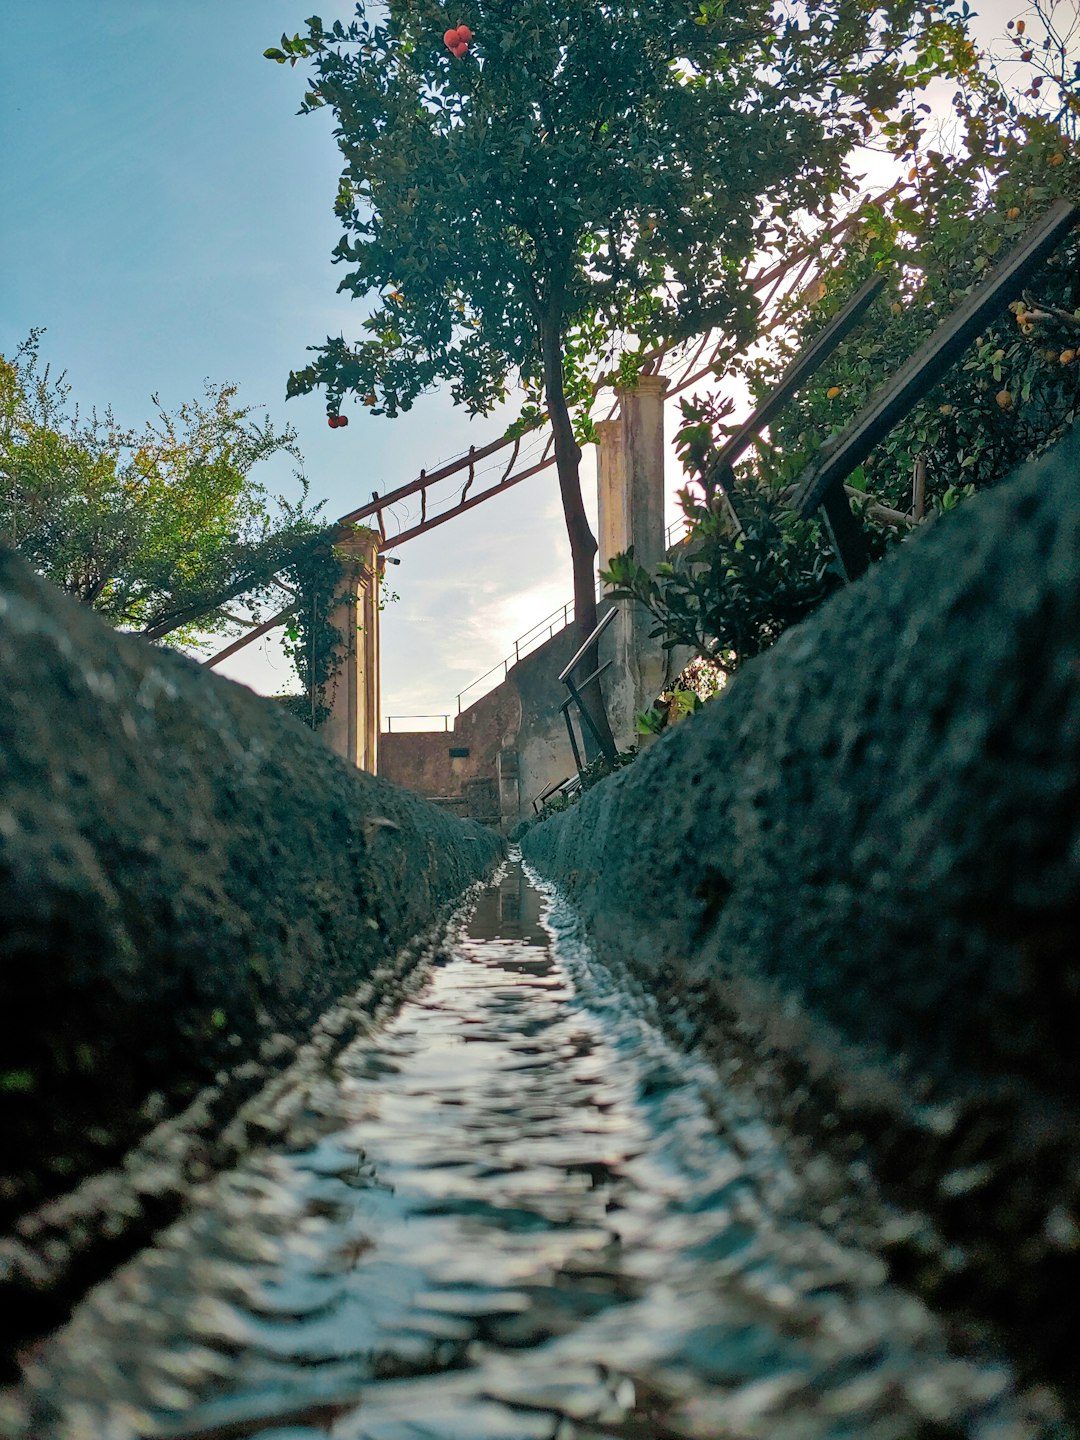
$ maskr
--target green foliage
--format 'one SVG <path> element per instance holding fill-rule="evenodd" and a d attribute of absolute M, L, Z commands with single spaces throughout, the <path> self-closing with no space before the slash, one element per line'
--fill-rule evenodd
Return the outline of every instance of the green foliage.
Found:
<path fill-rule="evenodd" d="M 172 415 L 159 406 L 156 419 L 138 430 L 122 428 L 111 413 L 86 417 L 69 408 L 70 386 L 39 362 L 39 332 L 34 332 L 10 360 L 0 357 L 0 532 L 40 573 L 121 628 L 186 644 L 231 627 L 227 601 L 243 594 L 255 605 L 269 594 L 270 580 L 317 533 L 316 510 L 306 507 L 306 482 L 297 503 L 272 498 L 250 473 L 259 462 L 283 452 L 297 457 L 294 432 L 251 422 L 251 409 L 236 407 L 234 387 L 208 385 L 205 400 L 186 404 Z"/>
<path fill-rule="evenodd" d="M 289 697 L 289 709 L 313 729 L 319 728 L 331 714 L 328 699 L 333 680 L 341 667 L 342 632 L 333 624 L 332 616 L 342 596 L 342 568 L 331 533 L 327 532 L 313 545 L 306 548 L 283 573 L 300 597 L 285 630 L 283 649 L 293 664 L 304 689 L 303 697 Z"/>
<path fill-rule="evenodd" d="M 684 466 L 698 486 L 683 493 L 690 538 L 651 576 L 628 555 L 617 557 L 604 578 L 651 610 L 666 646 L 689 645 L 730 672 L 808 614 L 841 582 L 818 524 L 798 520 L 783 502 L 811 455 L 846 426 L 1057 196 L 1080 202 L 1080 158 L 1074 138 L 1080 112 L 1077 88 L 1080 65 L 1056 70 L 1055 114 L 1028 113 L 983 69 L 961 33 L 927 31 L 928 63 L 951 68 L 955 82 L 953 147 L 930 143 L 924 107 L 912 103 L 891 118 L 880 115 L 879 132 L 907 171 L 907 183 L 855 216 L 845 248 L 813 304 L 795 295 L 785 339 L 765 360 L 753 359 L 736 368 L 763 399 L 793 355 L 806 348 L 871 274 L 884 271 L 891 285 L 875 310 L 843 343 L 726 481 L 746 531 L 739 535 L 719 499 L 711 509 L 700 499 L 707 482 L 718 481 L 717 458 L 730 429 L 730 402 L 698 398 L 684 404 L 679 446 Z M 952 509 L 1055 441 L 1080 409 L 1080 232 L 1074 232 L 1028 287 L 983 333 L 965 356 L 847 481 L 876 559 L 920 520 Z M 1061 53 L 1050 11 L 1035 9 L 1033 21 L 1015 23 L 1026 46 L 1020 60 Z M 643 722 L 654 730 L 667 720 L 658 710 Z M 922 79 L 921 61 L 910 78 Z"/>
<path fill-rule="evenodd" d="M 815 523 L 799 520 L 778 500 L 761 491 L 742 493 L 736 498 L 743 531 L 737 532 L 724 512 L 711 510 L 685 489 L 680 496 L 690 527 L 689 539 L 652 575 L 635 561 L 632 550 L 613 559 L 601 578 L 614 588 L 613 596 L 641 602 L 657 620 L 651 634 L 661 637 L 665 649 L 688 646 L 727 674 L 771 645 L 784 630 L 808 614 L 841 583 L 828 546 Z"/>
<path fill-rule="evenodd" d="M 293 663 L 305 691 L 301 694 L 287 694 L 274 697 L 291 713 L 315 730 L 329 718 L 334 679 L 342 667 L 344 634 L 333 622 L 339 605 L 356 598 L 345 585 L 345 575 L 352 572 L 356 559 L 343 544 L 345 527 L 340 526 L 316 536 L 314 542 L 302 548 L 280 574 L 297 593 L 298 601 L 286 624 L 282 647 Z M 377 606 L 380 611 L 399 598 L 386 582 L 385 573 L 377 575 Z"/>
<path fill-rule="evenodd" d="M 750 378 L 759 395 L 769 387 L 789 355 L 802 348 L 821 330 L 869 275 L 881 271 L 890 277 L 888 290 L 864 325 L 847 339 L 771 431 L 772 449 L 760 451 L 748 468 L 778 484 L 791 477 L 804 457 L 845 426 L 1057 197 L 1080 201 L 1080 156 L 1070 136 L 1044 114 L 1029 114 L 988 74 L 966 74 L 954 95 L 953 142 L 933 141 L 916 110 L 908 115 L 908 125 L 887 127 L 895 156 L 907 169 L 908 185 L 861 213 L 821 300 L 795 319 L 787 344 L 767 363 L 750 369 Z M 925 469 L 927 510 L 946 511 L 1052 444 L 1076 415 L 1080 397 L 1080 236 L 1075 231 L 1011 307 L 987 327 L 967 354 L 881 445 L 855 478 L 856 487 L 903 513 L 913 506 L 912 477 L 917 460 Z M 1074 126 L 1078 72 L 1071 66 L 1056 117 Z M 1030 45 L 1023 56 L 1045 55 L 1033 22 L 1017 22 Z"/>
<path fill-rule="evenodd" d="M 544 804 L 542 816 L 568 809 L 579 801 L 583 794 L 616 771 L 632 763 L 639 754 L 636 746 L 624 751 L 617 751 L 613 759 L 609 761 L 602 754 L 596 757 L 582 768 L 578 774 L 579 784 L 569 791 L 557 794 Z"/>
<path fill-rule="evenodd" d="M 664 690 L 649 709 L 635 716 L 635 732 L 644 736 L 656 736 L 671 725 L 679 723 L 701 709 L 721 692 L 727 676 L 716 663 L 699 655 L 689 662 L 670 687 Z"/>

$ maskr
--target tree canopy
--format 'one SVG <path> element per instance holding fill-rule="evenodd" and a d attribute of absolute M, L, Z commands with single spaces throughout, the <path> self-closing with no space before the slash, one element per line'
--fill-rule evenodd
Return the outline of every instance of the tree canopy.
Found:
<path fill-rule="evenodd" d="M 351 392 L 376 413 L 395 415 L 439 382 L 472 413 L 487 413 L 516 383 L 525 387 L 533 419 L 545 403 L 553 428 L 561 494 L 573 556 L 577 621 L 583 633 L 594 625 L 593 540 L 580 498 L 578 441 L 569 412 L 587 397 L 594 360 L 718 326 L 749 340 L 756 315 L 744 274 L 754 253 L 784 247 L 800 216 L 825 212 L 847 188 L 843 159 L 870 125 L 870 110 L 891 105 L 911 78 L 902 74 L 912 35 L 935 25 L 951 44 L 956 28 L 905 0 L 882 9 L 845 0 L 814 0 L 785 9 L 768 0 L 700 4 L 679 0 L 469 0 L 466 16 L 450 15 L 440 0 L 361 2 L 351 23 L 309 18 L 306 30 L 265 53 L 280 63 L 311 59 L 314 72 L 301 110 L 332 106 L 344 166 L 335 207 L 345 232 L 333 255 L 349 268 L 340 286 L 368 305 L 359 342 L 330 337 L 289 381 L 290 395 L 324 386 L 331 415 Z"/>
<path fill-rule="evenodd" d="M 771 4 L 752 0 L 716 8 L 712 18 L 684 0 L 659 0 L 650 6 L 577 0 L 476 3 L 468 52 L 453 56 L 444 42 L 445 7 L 422 2 L 357 8 L 358 20 L 327 30 L 312 16 L 307 37 L 267 53 L 278 59 L 312 56 L 316 73 L 302 109 L 333 106 L 345 165 L 335 208 L 347 231 L 334 253 L 352 268 L 339 287 L 373 303 L 361 344 L 327 340 L 316 364 L 293 374 L 293 393 L 325 384 L 331 404 L 353 390 L 377 413 L 395 415 L 435 383 L 449 382 L 456 401 L 483 413 L 505 396 L 508 380 L 544 381 L 540 329 L 554 317 L 563 339 L 583 342 L 586 353 L 616 345 L 620 337 L 691 334 L 718 322 L 753 322 L 741 275 L 750 256 L 783 241 L 797 212 L 815 210 L 842 182 L 842 160 L 863 129 L 861 104 L 842 100 L 854 51 L 892 55 L 899 35 L 877 35 L 867 12 L 838 40 L 836 7 L 816 3 L 806 25 L 774 23 Z M 897 88 L 890 64 L 880 57 L 863 78 L 879 102 Z"/>
<path fill-rule="evenodd" d="M 172 415 L 154 398 L 158 415 L 139 429 L 122 428 L 111 412 L 87 417 L 70 407 L 70 386 L 39 361 L 40 332 L 34 332 L 10 360 L 0 357 L 0 535 L 43 575 L 118 626 L 154 638 L 189 643 L 233 625 L 225 604 L 238 595 L 255 602 L 270 589 L 272 576 L 316 540 L 318 507 L 308 507 L 306 481 L 295 504 L 272 496 L 250 473 L 257 464 L 283 452 L 299 460 L 294 431 L 252 421 L 252 409 L 237 406 L 235 386 L 208 385 L 204 399 L 184 404 Z"/>

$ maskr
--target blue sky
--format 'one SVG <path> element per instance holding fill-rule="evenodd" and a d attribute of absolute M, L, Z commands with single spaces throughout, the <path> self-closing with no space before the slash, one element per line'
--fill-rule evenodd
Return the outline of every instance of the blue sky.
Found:
<path fill-rule="evenodd" d="M 327 333 L 356 334 L 360 307 L 335 293 L 342 272 L 328 258 L 340 232 L 332 208 L 340 164 L 329 112 L 297 117 L 304 74 L 263 60 L 261 51 L 300 28 L 306 11 L 294 0 L 6 0 L 0 48 L 0 151 L 3 157 L 4 218 L 0 235 L 0 352 L 9 351 L 32 327 L 45 326 L 42 357 L 66 372 L 83 407 L 112 405 L 121 421 L 134 424 L 151 415 L 152 391 L 170 408 L 200 393 L 203 379 L 238 382 L 242 401 L 264 405 L 276 423 L 296 426 L 312 491 L 334 516 L 501 432 L 506 419 L 471 420 L 437 395 L 393 422 L 349 407 L 350 428 L 330 432 L 319 395 L 284 402 L 286 376 Z M 402 564 L 388 573 L 401 598 L 384 615 L 384 707 L 390 714 L 449 710 L 458 691 L 503 657 L 516 636 L 569 597 L 573 584 L 552 471 L 400 549 Z M 291 673 L 273 645 L 249 648 L 222 669 L 264 691 L 289 688 Z M 263 477 L 282 491 L 296 488 L 287 464 Z M 350 14 L 351 6 L 331 6 L 323 18 Z"/>

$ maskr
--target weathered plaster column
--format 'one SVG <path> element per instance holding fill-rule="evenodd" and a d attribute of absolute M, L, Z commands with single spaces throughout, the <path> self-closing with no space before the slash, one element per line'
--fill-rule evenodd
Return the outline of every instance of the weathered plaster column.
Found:
<path fill-rule="evenodd" d="M 596 428 L 598 436 L 597 474 L 598 522 L 598 564 L 601 571 L 605 570 L 613 556 L 627 549 L 629 538 L 623 442 L 623 422 L 622 417 L 598 422 Z"/>
<path fill-rule="evenodd" d="M 343 635 L 337 652 L 340 663 L 327 689 L 326 702 L 331 712 L 320 730 L 331 749 L 345 760 L 370 773 L 376 773 L 378 736 L 380 723 L 379 590 L 379 535 L 363 527 L 348 527 L 339 538 L 335 548 L 343 563 L 337 603 L 331 614 L 331 622 Z"/>
<path fill-rule="evenodd" d="M 622 428 L 624 479 L 628 530 L 638 563 L 650 569 L 662 561 L 665 553 L 664 496 L 664 401 L 669 382 L 663 376 L 641 375 L 634 389 L 618 391 Z"/>
<path fill-rule="evenodd" d="M 664 398 L 669 382 L 661 376 L 642 375 L 634 389 L 619 391 L 620 418 L 598 423 L 598 536 L 600 569 L 606 568 L 612 556 L 633 546 L 636 561 L 652 570 L 665 556 L 664 493 Z M 602 643 L 601 660 L 615 660 L 604 680 L 604 691 L 613 732 L 620 749 L 635 744 L 634 715 L 649 707 L 666 681 L 665 655 L 658 640 L 649 636 L 653 618 L 642 607 L 623 600 L 620 619 L 611 626 Z"/>

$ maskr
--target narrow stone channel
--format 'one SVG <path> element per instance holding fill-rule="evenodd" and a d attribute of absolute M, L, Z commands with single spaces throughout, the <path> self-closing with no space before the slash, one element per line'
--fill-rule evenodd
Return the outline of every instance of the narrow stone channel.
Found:
<path fill-rule="evenodd" d="M 307 1088 L 291 1134 L 253 1151 L 242 1165 L 203 1184 L 188 1215 L 86 1298 L 66 1327 L 27 1358 L 22 1385 L 0 1401 L 0 1430 L 18 1440 L 182 1440 L 311 1440 L 328 1432 L 342 1440 L 675 1440 L 951 1437 L 1010 1440 L 1067 1435 L 1047 1395 L 1021 1392 L 999 1355 L 950 1352 L 940 1325 L 918 1301 L 887 1284 L 880 1260 L 854 1243 L 806 1175 L 796 1172 L 767 1125 L 723 1086 L 707 1064 L 672 1047 L 651 1018 L 647 998 L 628 994 L 591 956 L 564 907 L 512 861 L 455 925 L 423 982 L 389 1022 L 345 1047 Z"/>

